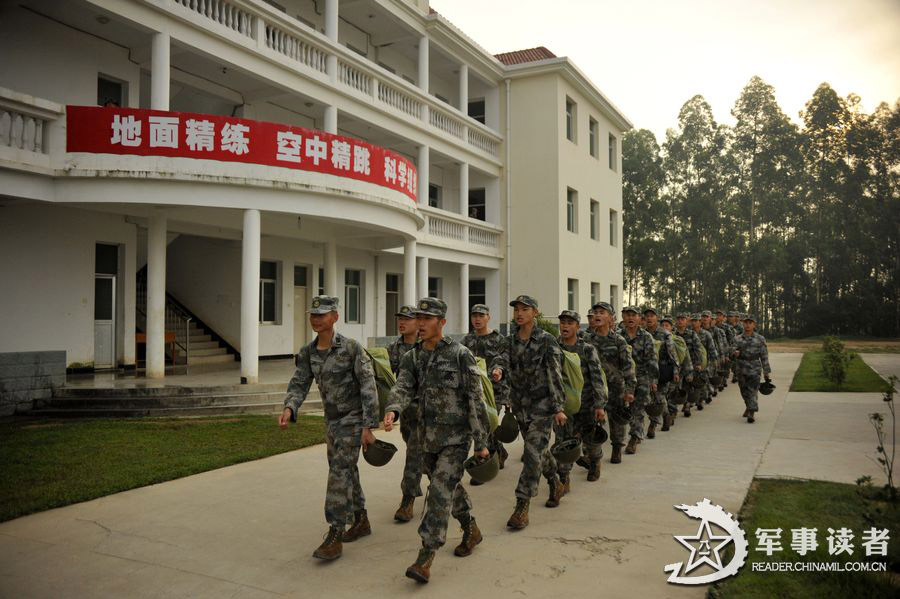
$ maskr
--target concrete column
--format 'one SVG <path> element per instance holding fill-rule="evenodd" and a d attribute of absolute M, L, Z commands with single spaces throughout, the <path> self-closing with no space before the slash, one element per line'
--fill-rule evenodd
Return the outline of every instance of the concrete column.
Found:
<path fill-rule="evenodd" d="M 170 86 L 170 37 L 168 33 L 158 32 L 153 34 L 151 46 L 151 109 L 158 110 L 169 110 Z"/>
<path fill-rule="evenodd" d="M 468 115 L 468 65 L 462 64 L 459 70 L 459 108 L 462 113 Z"/>
<path fill-rule="evenodd" d="M 460 310 L 459 333 L 467 333 L 469 329 L 469 263 L 460 264 L 460 289 L 459 296 Z"/>
<path fill-rule="evenodd" d="M 258 384 L 259 342 L 260 278 L 261 238 L 261 219 L 259 210 L 249 209 L 244 211 L 243 218 L 242 253 L 241 288 L 241 384 Z"/>
<path fill-rule="evenodd" d="M 150 216 L 148 223 L 147 276 L 146 378 L 157 379 L 165 378 L 165 313 L 167 222 L 165 213 L 155 210 Z"/>
<path fill-rule="evenodd" d="M 335 240 L 326 241 L 325 248 L 324 268 L 325 274 L 325 291 L 326 295 L 339 297 L 338 290 L 337 246 Z M 340 313 L 343 313 L 344 306 L 341 305 Z"/>
<path fill-rule="evenodd" d="M 402 303 L 408 305 L 415 305 L 417 299 L 416 296 L 416 239 L 410 239 L 404 241 L 404 266 Z"/>
<path fill-rule="evenodd" d="M 460 214 L 465 217 L 468 217 L 469 208 L 468 204 L 469 186 L 469 167 L 468 163 L 460 163 L 459 180 L 459 198 Z"/>
<path fill-rule="evenodd" d="M 338 111 L 336 106 L 332 105 L 328 105 L 325 107 L 324 118 L 324 131 L 331 134 L 337 134 L 337 129 Z"/>
<path fill-rule="evenodd" d="M 339 4 L 339 0 L 326 0 L 325 11 L 325 35 L 334 42 L 338 44 L 339 32 L 339 20 L 338 18 L 339 12 L 338 8 Z M 326 57 L 326 73 L 334 84 L 337 80 L 337 64 L 338 66 L 337 56 L 333 53 L 329 52 Z"/>
<path fill-rule="evenodd" d="M 418 190 L 417 194 L 419 206 L 428 206 L 429 172 L 430 153 L 428 145 L 421 145 L 418 150 L 417 171 Z"/>
<path fill-rule="evenodd" d="M 427 94 L 429 90 L 429 40 L 427 36 L 422 36 L 419 41 L 418 54 L 418 87 Z"/>
<path fill-rule="evenodd" d="M 417 280 L 418 292 L 417 294 L 420 299 L 428 296 L 429 261 L 428 257 L 418 257 L 416 258 L 418 265 L 418 276 Z"/>

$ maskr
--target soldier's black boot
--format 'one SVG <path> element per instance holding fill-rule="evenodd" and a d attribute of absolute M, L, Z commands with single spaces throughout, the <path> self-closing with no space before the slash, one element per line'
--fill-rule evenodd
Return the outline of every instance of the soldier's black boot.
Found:
<path fill-rule="evenodd" d="M 754 414 L 756 413 L 753 411 L 748 411 L 749 414 L 747 418 L 747 422 L 750 423 L 754 423 L 755 421 Z"/>
<path fill-rule="evenodd" d="M 545 504 L 546 507 L 551 508 L 558 507 L 562 496 L 562 485 L 560 481 L 556 476 L 553 479 L 549 480 L 550 494 L 548 499 Z"/>
<path fill-rule="evenodd" d="M 516 505 L 513 513 L 508 520 L 507 525 L 509 528 L 518 529 L 524 529 L 529 523 L 528 515 L 530 499 L 525 499 L 517 498 Z"/>
<path fill-rule="evenodd" d="M 415 497 L 413 496 L 404 495 L 401 501 L 401 503 L 394 515 L 394 519 L 399 522 L 409 522 L 413 517 L 413 509 Z"/>
<path fill-rule="evenodd" d="M 586 479 L 590 482 L 593 482 L 598 480 L 600 476 L 601 464 L 600 460 L 595 460 L 591 462 L 589 471 Z"/>
<path fill-rule="evenodd" d="M 330 527 L 324 541 L 313 553 L 313 557 L 324 560 L 333 560 L 342 556 L 342 542 L 343 530 L 335 527 Z"/>
<path fill-rule="evenodd" d="M 430 569 L 436 552 L 423 548 L 419 552 L 417 559 L 406 571 L 406 576 L 415 580 L 421 583 L 428 583 L 430 576 Z"/>
<path fill-rule="evenodd" d="M 663 423 L 661 429 L 662 433 L 670 430 L 672 420 L 672 416 L 669 412 L 663 415 Z"/>
<path fill-rule="evenodd" d="M 702 411 L 704 408 L 703 400 L 701 400 L 701 401 L 697 403 L 696 408 L 697 410 Z M 708 404 L 710 400 L 707 397 L 707 402 Z"/>
<path fill-rule="evenodd" d="M 625 449 L 625 453 L 630 455 L 635 454 L 637 449 L 637 445 L 639 441 L 637 437 L 632 436 L 629 441 Z"/>
<path fill-rule="evenodd" d="M 742 417 L 747 418 L 749 415 L 749 410 L 745 409 L 745 410 L 742 415 Z"/>
<path fill-rule="evenodd" d="M 612 448 L 612 453 L 611 457 L 610 462 L 614 464 L 618 464 L 621 463 L 622 457 L 622 444 L 615 444 Z"/>
<path fill-rule="evenodd" d="M 651 439 L 655 438 L 656 430 L 656 424 L 651 422 L 649 426 L 646 434 L 647 438 Z"/>
<path fill-rule="evenodd" d="M 559 476 L 560 482 L 562 489 L 561 493 L 561 497 L 567 495 L 570 491 L 570 477 L 568 472 L 566 473 L 560 473 Z"/>
<path fill-rule="evenodd" d="M 481 542 L 483 538 L 474 518 L 470 518 L 467 524 L 463 525 L 463 537 L 461 543 L 453 550 L 456 556 L 464 557 L 470 555 L 477 544 Z"/>
<path fill-rule="evenodd" d="M 368 519 L 366 510 L 359 510 L 355 512 L 354 524 L 343 534 L 342 541 L 346 543 L 352 542 L 360 538 L 371 534 L 371 527 Z"/>
<path fill-rule="evenodd" d="M 691 417 L 691 412 L 690 408 L 686 403 L 685 406 L 683 410 L 683 413 L 684 417 Z"/>

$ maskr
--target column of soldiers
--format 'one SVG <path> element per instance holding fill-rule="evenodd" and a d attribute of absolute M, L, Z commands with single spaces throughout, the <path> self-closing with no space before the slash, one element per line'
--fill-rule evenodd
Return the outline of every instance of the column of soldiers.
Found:
<path fill-rule="evenodd" d="M 457 519 L 464 535 L 454 554 L 467 557 L 483 539 L 472 512 L 472 502 L 463 485 L 464 466 L 471 448 L 478 460 L 495 456 L 503 469 L 509 452 L 490 431 L 476 358 L 484 358 L 498 411 L 514 414 L 524 442 L 522 467 L 515 490 L 515 506 L 506 526 L 514 531 L 528 527 L 530 502 L 539 492 L 540 477 L 547 479 L 550 493 L 545 505 L 554 508 L 571 489 L 572 461 L 557 461 L 550 447 L 551 435 L 556 437 L 554 448 L 574 439 L 580 442 L 581 454 L 575 463 L 588 470 L 587 481 L 599 480 L 603 440 L 611 438 L 610 464 L 621 464 L 623 453 L 634 454 L 642 440 L 671 429 L 679 411 L 690 417 L 692 406 L 701 411 L 725 385 L 729 370 L 740 386 L 747 422 L 754 422 L 761 375 L 771 381 L 765 339 L 755 332 L 755 318 L 745 314 L 716 312 L 715 323 L 710 312 L 660 316 L 656 309 L 627 306 L 622 310 L 623 321 L 617 328 L 615 310 L 609 302 L 598 302 L 589 310 L 586 329 L 582 329 L 580 313 L 564 309 L 559 315 L 559 337 L 555 337 L 537 325 L 538 301 L 524 294 L 510 302 L 514 316 L 508 336 L 490 329 L 490 309 L 481 303 L 470 308 L 471 330 L 459 344 L 443 333 L 448 305 L 438 298 L 423 298 L 414 306 L 402 306 L 396 315 L 399 337 L 387 348 L 391 368 L 397 377 L 384 411 L 383 427 L 390 432 L 399 417 L 402 436 L 408 447 L 400 486 L 402 499 L 393 519 L 402 523 L 413 519 L 415 497 L 422 496 L 421 475 L 429 479 L 419 533 L 422 548 L 405 575 L 420 582 L 428 582 L 436 551 L 445 544 L 449 517 Z M 328 473 L 324 516 L 330 527 L 313 557 L 330 561 L 341 556 L 344 545 L 371 533 L 357 466 L 360 453 L 378 446 L 371 429 L 378 427 L 379 406 L 371 357 L 358 343 L 335 332 L 339 299 L 329 296 L 315 296 L 308 314 L 317 338 L 300 349 L 279 424 L 282 428 L 297 420 L 297 413 L 315 379 L 325 412 Z M 579 356 L 583 384 L 580 410 L 568 417 L 564 410 L 566 399 L 562 374 L 563 350 Z M 675 335 L 683 339 L 687 353 L 680 361 L 675 346 Z M 707 364 L 703 368 L 701 347 L 706 350 Z"/>

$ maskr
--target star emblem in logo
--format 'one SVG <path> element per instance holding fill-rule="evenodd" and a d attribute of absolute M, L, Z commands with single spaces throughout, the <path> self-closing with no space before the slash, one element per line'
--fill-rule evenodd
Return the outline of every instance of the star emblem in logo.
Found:
<path fill-rule="evenodd" d="M 728 535 L 713 535 L 708 520 L 702 520 L 696 535 L 689 535 L 675 536 L 676 540 L 690 550 L 691 554 L 685 567 L 684 574 L 688 573 L 705 563 L 717 571 L 723 568 L 720 552 L 733 538 Z M 716 542 L 715 547 L 711 545 Z"/>

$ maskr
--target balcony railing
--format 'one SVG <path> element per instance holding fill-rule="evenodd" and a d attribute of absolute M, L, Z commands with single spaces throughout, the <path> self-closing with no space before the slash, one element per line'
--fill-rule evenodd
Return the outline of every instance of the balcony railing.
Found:
<path fill-rule="evenodd" d="M 420 211 L 424 214 L 426 221 L 426 236 L 424 240 L 433 243 L 458 247 L 462 244 L 469 246 L 476 246 L 480 250 L 486 250 L 489 254 L 502 255 L 501 241 L 502 229 L 491 224 L 429 207 L 420 207 Z"/>
<path fill-rule="evenodd" d="M 257 0 L 175 0 L 172 4 L 147 1 L 151 5 L 197 25 L 229 37 L 233 41 L 261 54 L 289 59 L 287 64 L 298 71 L 324 83 L 331 81 L 337 86 L 403 118 L 410 118 L 427 130 L 446 134 L 464 147 L 497 159 L 502 138 L 494 131 L 455 108 L 446 104 L 415 86 L 338 44 L 316 31 Z"/>

